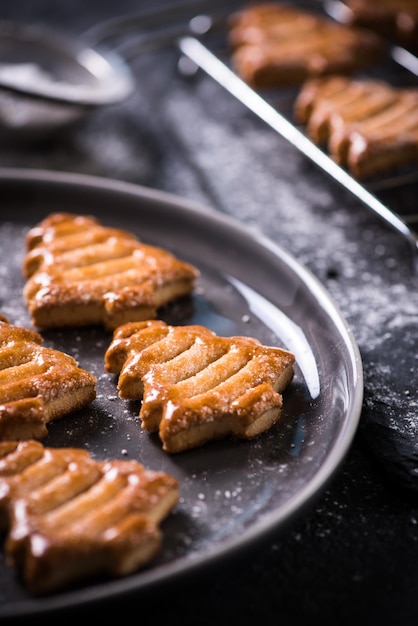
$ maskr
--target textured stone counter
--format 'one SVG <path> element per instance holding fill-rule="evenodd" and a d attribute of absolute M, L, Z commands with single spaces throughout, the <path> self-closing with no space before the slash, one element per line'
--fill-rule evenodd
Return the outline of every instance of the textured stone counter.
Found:
<path fill-rule="evenodd" d="M 126 102 L 95 111 L 69 136 L 29 144 L 8 142 L 0 145 L 0 165 L 73 171 L 119 179 L 167 191 L 201 202 L 258 230 L 289 251 L 322 281 L 352 328 L 362 356 L 364 369 L 364 402 L 359 431 L 342 468 L 319 501 L 284 530 L 235 562 L 216 563 L 211 570 L 144 599 L 129 598 L 95 607 L 91 614 L 97 620 L 114 612 L 115 619 L 142 621 L 145 609 L 153 621 L 200 625 L 252 622 L 289 625 L 315 623 L 348 625 L 361 618 L 371 624 L 417 624 L 416 592 L 418 581 L 418 393 L 417 389 L 418 319 L 418 275 L 408 242 L 332 180 L 201 72 L 187 79 L 177 71 L 178 52 L 171 48 L 134 58 L 131 62 L 138 88 Z M 75 34 L 112 15 L 139 10 L 147 2 L 72 2 L 65 5 L 48 0 L 34 0 L 25 7 L 3 0 L 3 18 L 49 23 Z M 396 211 L 401 203 L 416 204 L 417 184 L 401 192 L 387 191 L 382 196 Z"/>

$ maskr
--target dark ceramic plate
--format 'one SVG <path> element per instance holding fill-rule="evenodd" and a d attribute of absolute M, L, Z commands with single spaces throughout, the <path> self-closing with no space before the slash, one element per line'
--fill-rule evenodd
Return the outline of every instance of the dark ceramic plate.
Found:
<path fill-rule="evenodd" d="M 298 363 L 294 380 L 285 392 L 282 421 L 253 442 L 217 441 L 198 449 L 170 456 L 162 451 L 158 438 L 140 430 L 137 405 L 117 398 L 115 378 L 105 373 L 102 358 L 112 336 L 100 328 L 43 332 L 45 344 L 68 352 L 98 377 L 98 398 L 89 409 L 51 424 L 44 445 L 85 447 L 96 459 L 136 459 L 149 468 L 167 471 L 180 481 L 181 499 L 175 511 L 163 523 L 164 546 L 157 559 L 142 571 L 119 580 L 98 579 L 43 599 L 32 599 L 0 555 L 0 616 L 38 615 L 56 609 L 98 603 L 101 599 L 146 591 L 239 555 L 258 541 L 267 539 L 304 510 L 323 490 L 340 465 L 354 437 L 360 415 L 363 393 L 362 365 L 356 342 L 335 304 L 320 283 L 289 254 L 265 238 L 215 211 L 158 191 L 119 182 L 78 175 L 34 171 L 0 170 L 0 240 L 1 250 L 0 311 L 17 325 L 31 325 L 22 298 L 23 279 L 21 269 L 26 231 L 49 213 L 57 210 L 98 215 L 103 223 L 131 230 L 144 241 L 165 248 L 197 266 L 202 274 L 195 295 L 162 310 L 159 317 L 172 324 L 203 324 L 221 335 L 252 335 L 265 344 L 282 346 L 294 352 Z"/>

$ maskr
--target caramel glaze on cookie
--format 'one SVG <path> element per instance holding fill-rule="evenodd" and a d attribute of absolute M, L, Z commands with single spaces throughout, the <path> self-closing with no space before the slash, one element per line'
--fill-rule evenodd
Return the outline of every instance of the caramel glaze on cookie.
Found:
<path fill-rule="evenodd" d="M 304 84 L 295 103 L 294 114 L 296 122 L 305 124 L 308 136 L 317 144 L 323 144 L 336 162 L 347 168 L 354 177 L 363 180 L 404 167 L 418 165 L 418 88 L 395 88 L 383 81 L 350 78 L 341 76 L 312 79 Z"/>
<path fill-rule="evenodd" d="M 120 396 L 125 399 L 143 399 L 139 414 L 144 430 L 158 432 L 165 451 L 173 453 L 200 446 L 211 440 L 231 436 L 242 439 L 250 439 L 267 430 L 279 420 L 283 402 L 282 393 L 293 377 L 295 356 L 282 348 L 264 346 L 256 339 L 248 337 L 220 337 L 208 329 L 199 325 L 183 326 L 170 326 L 159 320 L 151 320 L 138 323 L 129 323 L 116 329 L 111 343 L 105 355 L 105 370 L 118 375 L 118 387 Z"/>
<path fill-rule="evenodd" d="M 85 450 L 74 448 L 48 448 L 36 441 L 0 443 L 0 518 L 1 530 L 6 531 L 5 552 L 8 565 L 15 567 L 30 592 L 37 596 L 49 594 L 99 575 L 117 577 L 126 576 L 142 567 L 155 557 L 162 545 L 162 533 L 159 525 L 179 501 L 179 487 L 175 478 L 161 471 L 148 470 L 136 461 L 121 460 L 95 461 Z"/>
<path fill-rule="evenodd" d="M 41 335 L 34 330 L 9 324 L 4 317 L 0 324 L 0 440 L 42 439 L 47 433 L 47 423 L 76 411 L 90 404 L 96 397 L 96 378 L 91 373 L 80 367 L 73 357 L 61 351 L 45 347 Z"/>
<path fill-rule="evenodd" d="M 154 318 L 159 307 L 191 293 L 199 273 L 195 267 L 179 259 L 164 249 L 142 243 L 132 234 L 123 230 L 103 226 L 93 217 L 61 213 L 50 215 L 28 232 L 26 240 L 27 253 L 24 261 L 23 272 L 27 280 L 24 290 L 24 297 L 34 325 L 41 329 L 72 326 L 103 325 L 108 329 L 112 329 L 125 322 Z"/>

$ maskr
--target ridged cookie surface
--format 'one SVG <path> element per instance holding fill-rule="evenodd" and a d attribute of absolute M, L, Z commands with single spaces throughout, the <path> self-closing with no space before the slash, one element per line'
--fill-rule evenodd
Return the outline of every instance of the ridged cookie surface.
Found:
<path fill-rule="evenodd" d="M 33 330 L 9 324 L 4 317 L 0 322 L 0 440 L 42 439 L 47 433 L 47 424 L 51 421 L 83 408 L 92 402 L 96 397 L 96 377 L 79 366 L 73 357 L 61 351 L 45 347 L 41 335 Z"/>
<path fill-rule="evenodd" d="M 0 527 L 6 531 L 5 550 L 8 564 L 16 569 L 30 592 L 35 595 L 45 595 L 86 580 L 95 575 L 119 577 L 132 573 L 150 561 L 161 547 L 162 535 L 159 524 L 171 511 L 178 501 L 179 496 L 177 480 L 164 472 L 147 470 L 137 461 L 96 461 L 85 450 L 73 448 L 48 448 L 35 441 L 0 443 Z"/>
<path fill-rule="evenodd" d="M 348 169 L 352 175 L 359 179 L 365 179 L 403 167 L 418 164 L 418 88 L 395 88 L 382 81 L 372 80 L 356 80 L 339 76 L 307 81 L 302 88 L 295 103 L 295 117 L 297 121 L 306 125 L 308 135 L 316 144 L 324 144 L 335 161 Z"/>
<path fill-rule="evenodd" d="M 143 428 L 151 432 L 158 432 L 165 451 L 172 453 L 200 446 L 210 440 L 223 438 L 229 435 L 242 439 L 250 439 L 267 430 L 279 420 L 283 401 L 281 393 L 293 378 L 295 358 L 293 354 L 277 347 L 264 346 L 256 339 L 242 336 L 220 337 L 203 326 L 169 326 L 158 319 L 139 323 L 129 323 L 116 329 L 111 343 L 105 354 L 105 367 L 107 371 L 118 375 L 119 396 L 126 399 L 143 399 L 139 414 Z"/>
<path fill-rule="evenodd" d="M 382 57 L 383 45 L 379 37 L 370 31 L 360 29 L 337 23 L 323 15 L 302 8 L 289 6 L 285 3 L 266 2 L 243 7 L 230 16 L 228 38 L 235 70 L 247 83 L 256 88 L 274 87 L 298 84 L 310 77 L 340 73 L 350 74 L 359 69 L 374 63 Z"/>
<path fill-rule="evenodd" d="M 42 329 L 57 327 L 102 325 L 111 330 L 125 322 L 154 318 L 159 307 L 188 294 L 193 290 L 199 272 L 193 266 L 178 259 L 166 250 L 140 242 L 134 235 L 126 231 L 105 226 L 93 217 L 64 213 L 53 213 L 28 232 L 26 240 L 27 253 L 24 261 L 23 272 L 27 280 L 24 290 L 24 297 L 34 325 Z"/>

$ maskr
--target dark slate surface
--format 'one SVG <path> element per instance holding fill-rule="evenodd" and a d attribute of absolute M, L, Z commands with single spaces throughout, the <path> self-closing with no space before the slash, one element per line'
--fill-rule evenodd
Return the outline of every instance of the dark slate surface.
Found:
<path fill-rule="evenodd" d="M 91 616 L 98 620 L 108 615 L 138 622 L 145 619 L 194 625 L 245 623 L 296 625 L 307 623 L 348 624 L 363 618 L 370 624 L 416 625 L 418 617 L 416 594 L 418 579 L 418 399 L 417 384 L 418 322 L 418 276 L 413 255 L 407 242 L 203 74 L 186 79 L 177 72 L 178 54 L 172 49 L 136 56 L 131 62 L 138 88 L 126 102 L 93 112 L 81 125 L 67 135 L 27 144 L 9 138 L 0 144 L 0 165 L 80 172 L 125 180 L 167 191 L 207 204 L 262 231 L 298 258 L 320 279 L 335 299 L 354 332 L 363 359 L 365 389 L 360 428 L 345 463 L 320 501 L 279 535 L 236 562 L 223 564 L 193 580 L 186 580 L 159 595 L 94 607 Z M 53 0 L 33 0 L 29 3 L 2 0 L 0 16 L 24 22 L 41 23 L 77 35 L 95 23 L 113 16 L 165 4 L 131 0 L 58 3 Z M 382 192 L 382 199 L 397 211 L 416 208 L 417 185 L 405 190 Z"/>

